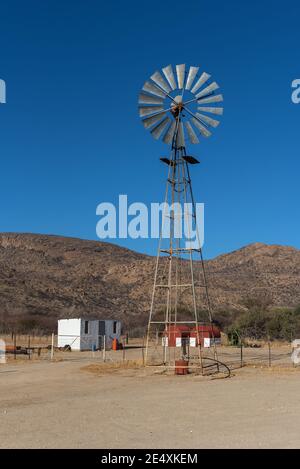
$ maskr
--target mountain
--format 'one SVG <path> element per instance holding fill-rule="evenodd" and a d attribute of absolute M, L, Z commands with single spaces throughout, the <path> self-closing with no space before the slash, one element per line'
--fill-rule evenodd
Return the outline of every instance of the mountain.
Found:
<path fill-rule="evenodd" d="M 154 273 L 155 258 L 134 252 L 110 243 L 47 235 L 6 233 L 0 233 L 0 327 L 16 324 L 29 327 L 41 327 L 50 330 L 54 328 L 57 318 L 83 316 L 121 319 L 127 327 L 132 328 L 145 325 L 147 321 Z M 228 254 L 222 255 L 206 262 L 212 303 L 215 310 L 242 309 L 244 297 L 269 296 L 275 306 L 295 306 L 300 304 L 300 250 L 290 247 L 269 245 L 255 243 Z"/>

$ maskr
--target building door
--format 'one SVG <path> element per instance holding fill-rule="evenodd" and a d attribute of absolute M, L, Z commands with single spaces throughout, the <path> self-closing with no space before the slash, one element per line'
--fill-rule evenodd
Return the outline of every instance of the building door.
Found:
<path fill-rule="evenodd" d="M 190 334 L 185 332 L 182 332 L 181 339 L 182 350 L 182 354 L 183 358 L 189 356 L 189 348 Z"/>
<path fill-rule="evenodd" d="M 105 321 L 99 321 L 98 330 L 98 347 L 99 349 L 103 349 L 104 338 L 105 334 Z"/>

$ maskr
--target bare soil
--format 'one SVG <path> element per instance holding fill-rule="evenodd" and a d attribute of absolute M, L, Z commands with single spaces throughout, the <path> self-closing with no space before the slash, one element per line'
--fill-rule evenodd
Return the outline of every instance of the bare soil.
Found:
<path fill-rule="evenodd" d="M 300 368 L 291 367 L 288 355 L 289 349 L 284 347 L 274 351 L 274 364 L 270 369 L 262 359 L 266 357 L 266 350 L 246 350 L 249 361 L 256 356 L 247 367 L 234 369 L 232 378 L 216 380 L 192 374 L 187 376 L 176 376 L 171 373 L 161 373 L 159 369 L 141 367 L 141 349 L 127 351 L 129 362 L 122 364 L 122 351 L 111 353 L 106 363 L 102 364 L 100 355 L 73 353 L 59 357 L 53 362 L 44 359 L 31 361 L 20 357 L 0 366 L 0 448 L 300 448 L 300 402 L 299 398 Z M 224 349 L 222 354 L 238 366 L 238 355 L 231 348 Z"/>

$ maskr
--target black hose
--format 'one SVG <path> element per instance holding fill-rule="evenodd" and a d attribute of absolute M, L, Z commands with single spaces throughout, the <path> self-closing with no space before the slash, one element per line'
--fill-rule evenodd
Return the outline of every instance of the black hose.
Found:
<path fill-rule="evenodd" d="M 227 371 L 227 375 L 223 377 L 217 377 L 211 379 L 223 379 L 231 377 L 231 372 L 228 366 L 222 362 L 221 362 L 218 360 L 208 357 L 202 357 L 203 360 L 208 360 L 212 361 L 216 364 L 223 366 Z"/>

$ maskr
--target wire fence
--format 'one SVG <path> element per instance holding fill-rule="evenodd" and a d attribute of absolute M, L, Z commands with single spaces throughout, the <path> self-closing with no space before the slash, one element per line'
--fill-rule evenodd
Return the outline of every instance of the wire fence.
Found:
<path fill-rule="evenodd" d="M 25 335 L 13 334 L 0 335 L 0 359 L 4 362 L 31 360 L 48 360 L 53 361 L 70 360 L 85 361 L 93 359 L 104 362 L 109 361 L 126 361 L 128 352 L 139 349 L 141 358 L 143 354 L 143 344 L 139 345 L 135 345 L 136 340 L 129 345 L 127 336 L 121 337 L 117 344 L 116 349 L 112 351 L 112 339 L 103 335 L 98 335 L 96 342 L 94 336 L 65 335 L 61 336 L 53 334 L 49 336 Z M 5 355 L 5 360 L 2 359 Z"/>
<path fill-rule="evenodd" d="M 290 367 L 294 367 L 297 365 L 293 360 L 293 348 L 291 344 L 276 344 L 268 343 L 260 346 L 252 347 L 245 346 L 241 344 L 238 346 L 232 346 L 220 347 L 218 350 L 218 357 L 223 362 L 232 370 L 249 366 L 254 367 L 285 368 Z"/>
<path fill-rule="evenodd" d="M 80 336 L 74 336 L 70 337 L 69 346 L 62 347 L 58 347 L 58 336 L 53 334 L 50 336 L 20 335 L 16 334 L 4 335 L 0 335 L 0 364 L 3 363 L 3 349 L 5 349 L 5 362 L 20 362 L 25 360 L 40 361 L 44 360 L 53 362 L 66 360 L 88 362 L 86 361 L 109 362 L 115 363 L 133 360 L 138 361 L 142 364 L 144 363 L 145 347 L 145 340 L 122 337 L 117 350 L 113 350 L 107 346 L 107 342 L 105 336 L 99 336 L 99 340 L 98 347 L 90 346 L 88 342 L 88 337 L 84 339 L 89 347 L 82 346 L 83 350 L 72 350 L 72 343 Z M 240 344 L 239 346 L 223 345 L 217 347 L 218 355 L 218 359 L 224 363 L 232 370 L 249 366 L 256 367 L 293 367 L 300 366 L 298 362 L 293 359 L 296 351 L 300 357 L 300 344 L 296 349 L 293 344 L 283 343 L 275 343 L 269 342 L 253 347 Z M 160 356 L 163 352 L 163 347 L 157 343 L 153 343 L 153 347 Z"/>

